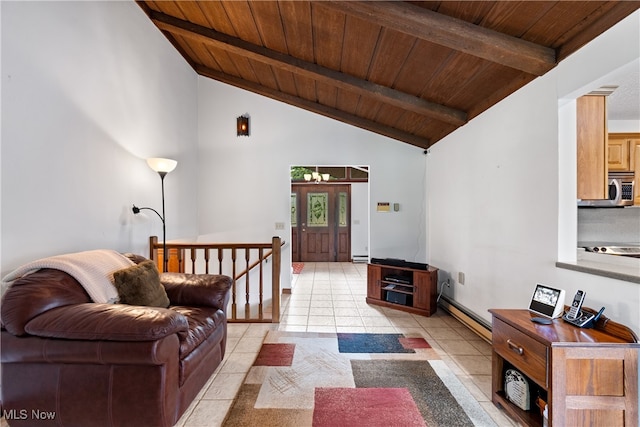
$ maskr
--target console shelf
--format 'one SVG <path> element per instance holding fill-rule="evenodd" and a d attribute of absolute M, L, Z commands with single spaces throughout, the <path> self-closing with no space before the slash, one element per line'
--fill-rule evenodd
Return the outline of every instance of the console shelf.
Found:
<path fill-rule="evenodd" d="M 403 294 L 413 295 L 414 288 L 411 286 L 406 285 L 402 285 L 395 283 L 390 283 L 383 281 L 381 282 L 385 284 L 382 289 L 384 291 L 390 291 Z"/>
<path fill-rule="evenodd" d="M 550 325 L 539 325 L 531 320 L 534 315 L 527 310 L 503 309 L 491 309 L 492 319 L 492 402 L 503 409 L 522 426 L 541 427 L 545 424 L 540 407 L 534 404 L 533 399 L 540 397 L 547 405 L 547 426 L 596 425 L 583 420 L 598 420 L 597 425 L 638 425 L 638 352 L 640 348 L 635 333 L 625 326 L 601 317 L 595 328 L 591 329 L 578 328 L 560 319 L 554 319 Z M 524 410 L 506 398 L 505 369 L 516 369 L 524 376 L 530 388 L 530 410 Z M 590 312 L 595 310 L 582 307 Z"/>
<path fill-rule="evenodd" d="M 430 266 L 425 270 L 377 264 L 368 264 L 368 272 L 367 279 L 368 285 L 366 303 L 392 308 L 426 316 L 430 316 L 436 312 L 437 306 L 437 269 Z"/>

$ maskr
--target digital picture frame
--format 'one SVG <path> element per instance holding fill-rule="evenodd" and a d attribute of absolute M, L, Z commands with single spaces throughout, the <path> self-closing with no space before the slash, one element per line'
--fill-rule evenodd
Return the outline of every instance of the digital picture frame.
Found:
<path fill-rule="evenodd" d="M 552 319 L 560 317 L 564 311 L 565 290 L 557 289 L 537 283 L 530 303 L 529 310 L 539 315 Z"/>

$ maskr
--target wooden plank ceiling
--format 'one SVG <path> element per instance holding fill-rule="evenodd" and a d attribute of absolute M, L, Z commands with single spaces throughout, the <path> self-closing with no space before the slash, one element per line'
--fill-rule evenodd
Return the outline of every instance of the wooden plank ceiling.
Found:
<path fill-rule="evenodd" d="M 394 1 L 171 1 L 138 1 L 155 26 L 160 29 L 198 74 L 422 148 L 427 148 L 513 92 L 554 67 L 560 61 L 640 7 L 639 1 Z"/>

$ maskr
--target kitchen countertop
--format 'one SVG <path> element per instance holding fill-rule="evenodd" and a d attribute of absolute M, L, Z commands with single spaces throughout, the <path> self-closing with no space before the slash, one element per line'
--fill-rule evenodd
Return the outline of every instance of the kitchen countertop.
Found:
<path fill-rule="evenodd" d="M 640 258 L 635 258 L 611 255 L 591 253 L 586 251 L 582 248 L 578 248 L 577 257 L 576 262 L 556 262 L 556 267 L 568 269 L 615 279 L 632 282 L 640 284 Z"/>
<path fill-rule="evenodd" d="M 605 246 L 628 247 L 640 247 L 640 242 L 630 242 L 608 241 L 580 241 L 577 246 L 580 248 L 586 247 Z"/>

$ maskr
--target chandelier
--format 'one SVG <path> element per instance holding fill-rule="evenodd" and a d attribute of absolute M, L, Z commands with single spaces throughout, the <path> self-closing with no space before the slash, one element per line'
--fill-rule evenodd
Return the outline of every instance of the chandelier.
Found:
<path fill-rule="evenodd" d="M 329 181 L 330 177 L 330 174 L 326 173 L 321 174 L 317 172 L 313 172 L 309 174 L 304 174 L 304 179 L 309 182 L 314 180 L 316 184 L 317 184 L 322 181 Z"/>

